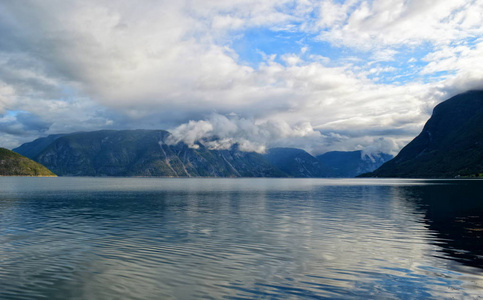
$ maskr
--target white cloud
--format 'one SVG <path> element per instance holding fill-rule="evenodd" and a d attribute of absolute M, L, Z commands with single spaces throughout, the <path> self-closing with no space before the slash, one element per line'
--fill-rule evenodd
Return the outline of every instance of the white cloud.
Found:
<path fill-rule="evenodd" d="M 468 46 L 458 46 L 454 47 L 448 46 L 442 47 L 434 52 L 427 54 L 424 60 L 429 62 L 421 72 L 423 74 L 430 74 L 438 72 L 453 71 L 459 71 L 476 70 L 471 66 L 475 66 L 483 62 L 483 39 L 480 42 L 475 44 L 475 46 L 471 48 Z"/>
<path fill-rule="evenodd" d="M 385 49 L 381 50 L 377 50 L 372 56 L 372 59 L 375 61 L 391 61 L 395 60 L 394 56 L 399 53 L 398 52 L 398 51 L 391 49 Z"/>
<path fill-rule="evenodd" d="M 354 1 L 348 1 L 348 3 L 334 3 L 334 1 L 329 0 L 321 2 L 320 8 L 320 17 L 315 26 L 325 29 L 329 29 L 335 26 L 338 26 L 344 22 L 348 17 L 348 12 L 349 8 L 353 5 Z"/>
<path fill-rule="evenodd" d="M 321 31 L 320 38 L 337 44 L 369 50 L 387 46 L 415 46 L 425 42 L 437 44 L 448 44 L 449 42 L 481 34 L 483 30 L 476 20 L 481 19 L 482 5 L 476 1 L 453 0 L 433 1 L 418 1 L 377 0 L 369 2 L 363 1 L 351 1 L 353 9 L 348 10 L 346 5 L 339 5 L 340 11 L 336 16 L 343 15 L 328 23 L 332 26 Z M 321 6 L 336 7 L 332 3 L 325 1 Z M 323 12 L 320 17 L 323 20 L 329 19 Z"/>
<path fill-rule="evenodd" d="M 190 121 L 171 130 L 172 135 L 168 138 L 168 144 L 175 144 L 182 142 L 193 148 L 198 148 L 198 142 L 211 149 L 222 150 L 230 149 L 235 144 L 243 151 L 248 151 L 264 153 L 268 146 L 281 145 L 288 140 L 295 138 L 308 138 L 312 142 L 321 143 L 324 138 L 320 132 L 314 130 L 310 123 L 306 122 L 297 124 L 292 126 L 283 121 L 277 120 L 257 121 L 236 116 L 227 117 L 219 114 L 211 114 L 207 120 L 194 121 Z"/>
<path fill-rule="evenodd" d="M 454 86 L 477 87 L 483 76 L 474 66 L 481 65 L 482 50 L 480 44 L 470 45 L 463 43 L 466 38 L 481 37 L 481 14 L 483 7 L 478 1 L 355 1 L 275 1 L 271 0 L 199 1 L 123 1 L 91 0 L 68 2 L 57 0 L 0 3 L 0 115 L 8 111 L 26 111 L 52 123 L 47 132 L 51 133 L 108 128 L 176 128 L 175 137 L 192 145 L 200 138 L 219 136 L 219 140 L 210 142 L 212 147 L 227 147 L 235 142 L 258 151 L 268 145 L 298 145 L 313 152 L 329 150 L 350 150 L 371 145 L 382 137 L 392 141 L 392 152 L 418 133 L 431 111 L 432 106 L 454 90 Z M 295 32 L 306 35 L 306 40 L 313 34 L 342 51 L 340 60 L 329 58 L 330 53 L 317 53 L 314 45 L 307 46 L 305 41 L 298 41 L 300 51 L 287 51 L 281 54 L 267 53 L 260 64 L 245 64 L 232 46 L 233 39 L 242 37 L 246 29 L 259 29 Z M 426 43 L 431 45 L 420 75 L 424 76 L 443 71 L 452 71 L 451 76 L 428 83 L 416 80 L 403 84 L 378 83 L 376 77 L 394 74 L 398 69 L 381 63 L 396 63 L 403 47 L 415 47 Z M 10 135 L 1 137 L 11 145 L 16 138 Z M 222 117 L 233 112 L 246 118 Z M 343 53 L 346 48 L 351 50 L 352 61 Z M 277 133 L 275 127 L 285 129 Z M 251 135 L 260 135 L 263 141 Z M 213 113 L 209 119 L 202 118 Z"/>
<path fill-rule="evenodd" d="M 371 157 L 372 155 L 376 155 L 379 153 L 386 153 L 396 155 L 395 150 L 400 148 L 402 144 L 398 144 L 395 140 L 389 139 L 383 138 L 385 137 L 379 137 L 381 138 L 374 139 L 370 145 L 365 147 L 361 147 L 363 156 L 367 155 Z"/>
<path fill-rule="evenodd" d="M 0 81 L 0 114 L 4 114 L 9 106 L 12 105 L 14 92 L 13 88 Z"/>

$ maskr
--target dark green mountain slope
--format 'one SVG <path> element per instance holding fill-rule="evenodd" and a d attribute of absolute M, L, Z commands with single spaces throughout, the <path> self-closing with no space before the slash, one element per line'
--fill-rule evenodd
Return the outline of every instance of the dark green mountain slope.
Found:
<path fill-rule="evenodd" d="M 66 134 L 56 134 L 54 135 L 50 135 L 46 137 L 39 138 L 31 142 L 23 144 L 19 147 L 15 148 L 14 151 L 23 155 L 27 157 L 32 158 L 36 157 L 40 152 L 48 146 L 54 141 L 59 138 L 65 135 Z"/>
<path fill-rule="evenodd" d="M 419 135 L 405 147 L 401 151 L 395 158 L 383 165 L 375 171 L 363 176 L 377 177 L 446 178 L 483 172 L 483 91 L 470 91 L 451 98 L 435 107 L 432 116 L 428 121 Z"/>
<path fill-rule="evenodd" d="M 0 148 L 0 176 L 56 176 L 52 172 L 45 167 L 19 154 L 4 148 Z"/>
<path fill-rule="evenodd" d="M 197 149 L 193 149 L 182 143 L 172 146 L 165 143 L 169 133 L 163 130 L 134 130 L 114 131 L 102 130 L 104 131 L 76 133 L 50 139 L 51 143 L 46 145 L 37 141 L 23 145 L 16 150 L 27 154 L 38 153 L 31 158 L 43 164 L 60 175 L 85 176 L 166 176 L 183 177 L 200 176 L 223 177 L 283 177 L 288 176 L 268 162 L 262 154 L 237 151 L 236 147 L 230 150 L 209 150 L 202 145 Z M 46 146 L 42 149 L 38 149 L 39 145 Z"/>
<path fill-rule="evenodd" d="M 239 151 L 237 145 L 228 150 L 210 150 L 200 144 L 197 149 L 189 148 L 186 144 L 169 145 L 165 142 L 170 133 L 163 130 L 126 130 L 122 131 L 104 130 L 103 131 L 87 132 L 48 136 L 22 145 L 14 150 L 48 167 L 59 175 L 80 176 L 136 176 L 215 177 L 352 177 L 363 171 L 370 171 L 374 163 L 362 160 L 360 153 L 334 152 L 319 156 L 319 160 L 303 150 L 292 148 L 274 148 L 269 150 L 267 154 Z"/>
<path fill-rule="evenodd" d="M 330 177 L 333 172 L 321 162 L 320 162 L 314 157 L 305 151 L 300 149 L 292 148 L 271 148 L 265 156 L 269 162 L 270 162 L 276 167 L 287 174 L 292 177 Z"/>
<path fill-rule="evenodd" d="M 364 155 L 362 151 L 352 151 L 348 152 L 340 151 L 333 151 L 320 155 L 316 156 L 317 159 L 328 167 L 332 169 L 332 177 L 345 177 L 347 178 L 354 177 L 361 174 L 373 171 L 389 160 L 393 158 L 393 156 L 388 154 L 382 153 Z"/>

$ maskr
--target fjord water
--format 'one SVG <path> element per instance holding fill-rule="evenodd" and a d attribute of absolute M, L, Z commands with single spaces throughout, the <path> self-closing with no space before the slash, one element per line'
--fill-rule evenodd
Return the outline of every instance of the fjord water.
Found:
<path fill-rule="evenodd" d="M 4 177 L 0 179 L 0 299 L 181 299 L 214 298 L 243 299 L 262 298 L 275 299 L 324 298 L 347 299 L 477 299 L 483 297 L 483 181 L 473 180 L 313 179 L 188 179 L 134 178 L 38 178 Z"/>

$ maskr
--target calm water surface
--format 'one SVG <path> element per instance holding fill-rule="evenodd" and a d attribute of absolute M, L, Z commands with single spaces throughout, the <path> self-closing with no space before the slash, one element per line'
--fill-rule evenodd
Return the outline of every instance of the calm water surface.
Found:
<path fill-rule="evenodd" d="M 0 181 L 0 299 L 254 299 L 483 299 L 483 181 L 476 180 L 440 181 L 418 180 L 332 179 L 160 179 L 138 178 L 40 178 L 2 177 Z"/>

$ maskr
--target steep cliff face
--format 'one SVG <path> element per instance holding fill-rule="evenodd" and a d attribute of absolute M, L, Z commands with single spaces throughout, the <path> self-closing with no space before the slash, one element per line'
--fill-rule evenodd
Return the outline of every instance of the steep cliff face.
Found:
<path fill-rule="evenodd" d="M 380 153 L 366 154 L 361 151 L 351 151 L 347 152 L 341 151 L 333 151 L 317 156 L 316 158 L 328 167 L 332 169 L 332 177 L 354 177 L 361 174 L 373 171 L 378 168 L 384 163 L 393 158 L 393 156 L 385 153 Z"/>
<path fill-rule="evenodd" d="M 432 115 L 419 135 L 405 147 L 401 151 L 396 157 L 373 172 L 365 175 L 373 177 L 398 177 L 445 178 L 478 173 L 483 173 L 483 91 L 469 91 L 446 100 L 435 107 Z"/>
<path fill-rule="evenodd" d="M 165 142 L 170 133 L 163 130 L 135 130 L 113 131 L 102 130 L 94 132 L 74 133 L 50 139 L 51 143 L 44 143 L 34 142 L 23 145 L 16 150 L 27 154 L 36 153 L 33 159 L 47 166 L 59 175 L 82 176 L 164 176 L 183 177 L 200 176 L 223 177 L 283 177 L 288 175 L 273 166 L 260 154 L 239 151 L 235 148 L 228 150 L 209 150 L 202 145 L 197 149 L 190 148 L 184 144 L 168 145 Z M 45 147 L 39 150 L 39 145 Z"/>
<path fill-rule="evenodd" d="M 19 154 L 4 148 L 0 148 L 0 176 L 56 176 L 52 172 L 45 167 L 36 162 L 29 159 Z"/>

